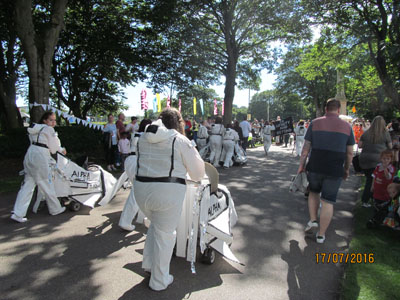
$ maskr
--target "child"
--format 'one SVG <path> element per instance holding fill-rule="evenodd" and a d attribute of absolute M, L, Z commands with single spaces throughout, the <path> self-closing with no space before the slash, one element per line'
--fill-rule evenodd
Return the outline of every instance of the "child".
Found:
<path fill-rule="evenodd" d="M 127 137 L 128 137 L 128 133 L 127 132 L 123 132 L 125 133 L 122 133 L 121 138 L 118 143 L 118 149 L 121 155 L 122 163 L 122 168 L 124 171 L 124 167 L 125 159 L 129 156 L 130 152 L 130 142 Z"/>
<path fill-rule="evenodd" d="M 393 150 L 383 150 L 380 156 L 381 162 L 377 166 L 372 174 L 373 180 L 371 191 L 373 192 L 374 206 L 374 216 L 368 221 L 367 226 L 369 228 L 373 228 L 382 223 L 388 212 L 388 208 L 391 202 L 391 198 L 387 190 L 388 185 L 393 181 L 395 170 L 391 163 L 393 158 Z"/>
<path fill-rule="evenodd" d="M 388 185 L 387 190 L 392 200 L 390 205 L 388 209 L 388 214 L 384 220 L 383 223 L 387 226 L 397 230 L 400 230 L 399 222 L 400 220 L 399 196 L 400 194 L 400 184 L 398 183 L 392 183 Z"/>

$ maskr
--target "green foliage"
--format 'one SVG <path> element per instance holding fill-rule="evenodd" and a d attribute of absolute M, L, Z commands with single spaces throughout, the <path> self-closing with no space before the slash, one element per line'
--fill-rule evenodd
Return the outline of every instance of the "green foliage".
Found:
<path fill-rule="evenodd" d="M 248 109 L 248 108 L 243 106 L 241 107 L 237 107 L 237 105 L 233 105 L 232 115 L 232 119 L 234 120 L 238 120 L 239 122 L 243 120 L 247 119 Z"/>

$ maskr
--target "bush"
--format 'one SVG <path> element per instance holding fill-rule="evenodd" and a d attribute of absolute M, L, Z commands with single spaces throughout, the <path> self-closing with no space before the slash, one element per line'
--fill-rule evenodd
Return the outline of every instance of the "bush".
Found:
<path fill-rule="evenodd" d="M 77 126 L 64 126 L 55 128 L 61 141 L 62 146 L 66 148 L 69 154 L 76 156 L 86 155 L 95 156 L 102 156 L 103 151 L 102 140 L 102 135 L 101 131 L 88 128 L 89 127 Z M 13 129 L 0 136 L 0 158 L 22 158 L 25 154 L 30 144 L 26 128 L 20 128 L 16 129 Z"/>

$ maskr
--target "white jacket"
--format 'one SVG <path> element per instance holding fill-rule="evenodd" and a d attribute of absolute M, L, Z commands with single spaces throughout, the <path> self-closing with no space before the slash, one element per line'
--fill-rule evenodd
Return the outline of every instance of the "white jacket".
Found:
<path fill-rule="evenodd" d="M 206 127 L 202 125 L 200 125 L 199 130 L 197 136 L 198 138 L 203 139 L 207 139 L 209 137 L 208 132 Z"/>
<path fill-rule="evenodd" d="M 221 124 L 213 124 L 211 127 L 211 135 L 218 135 L 223 136 L 224 134 L 224 126 Z"/>
<path fill-rule="evenodd" d="M 64 150 L 61 146 L 61 144 L 57 134 L 54 129 L 54 128 L 45 124 L 34 124 L 33 127 L 29 127 L 28 129 L 29 137 L 31 144 L 34 143 L 38 143 L 46 145 L 51 153 L 54 154 L 58 151 L 58 152 L 62 152 Z"/>
<path fill-rule="evenodd" d="M 142 134 L 137 144 L 137 170 L 136 175 L 139 176 L 156 178 L 159 177 L 166 177 L 170 176 L 170 171 L 172 168 L 171 177 L 186 178 L 186 173 L 189 173 L 190 178 L 195 181 L 199 181 L 204 177 L 205 171 L 204 162 L 196 149 L 188 139 L 183 135 L 172 129 L 167 129 L 160 119 L 150 124 L 156 126 L 157 130 L 155 133 L 149 131 L 149 125 L 146 129 L 146 132 Z"/>
<path fill-rule="evenodd" d="M 273 125 L 267 125 L 263 128 L 262 129 L 262 134 L 265 135 L 271 135 L 271 131 L 275 130 L 275 126 Z"/>
<path fill-rule="evenodd" d="M 239 137 L 238 133 L 235 130 L 228 128 L 225 131 L 225 133 L 223 139 L 226 140 L 239 141 Z"/>
<path fill-rule="evenodd" d="M 296 129 L 295 127 L 294 131 L 297 137 L 298 136 L 305 136 L 306 132 L 307 129 L 303 126 L 296 126 Z"/>

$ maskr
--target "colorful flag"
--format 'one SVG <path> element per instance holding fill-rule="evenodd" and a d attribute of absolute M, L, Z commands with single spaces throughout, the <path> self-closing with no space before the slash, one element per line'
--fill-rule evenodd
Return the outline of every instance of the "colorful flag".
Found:
<path fill-rule="evenodd" d="M 352 111 L 354 113 L 356 113 L 356 108 L 357 107 L 353 106 Z"/>
<path fill-rule="evenodd" d="M 156 96 L 153 100 L 153 112 L 157 112 L 157 99 Z"/>
<path fill-rule="evenodd" d="M 203 99 L 200 99 L 199 101 L 202 115 L 204 115 L 204 106 Z"/>
<path fill-rule="evenodd" d="M 193 101 L 193 112 L 195 116 L 197 112 L 197 106 L 196 99 L 194 96 Z"/>
<path fill-rule="evenodd" d="M 161 112 L 161 101 L 160 96 L 157 92 L 156 94 L 157 104 L 157 112 Z"/>
<path fill-rule="evenodd" d="M 143 110 L 147 110 L 148 108 L 147 93 L 145 89 L 142 89 L 141 94 L 141 109 Z"/>
<path fill-rule="evenodd" d="M 169 95 L 167 98 L 167 106 L 169 109 L 171 105 L 171 101 Z"/>
<path fill-rule="evenodd" d="M 214 115 L 217 115 L 218 114 L 217 101 L 218 100 L 214 99 Z"/>
<path fill-rule="evenodd" d="M 224 114 L 224 101 L 223 99 L 222 106 L 222 117 Z"/>
<path fill-rule="evenodd" d="M 179 97 L 179 102 L 178 109 L 179 107 L 179 112 L 181 112 L 181 100 Z"/>

